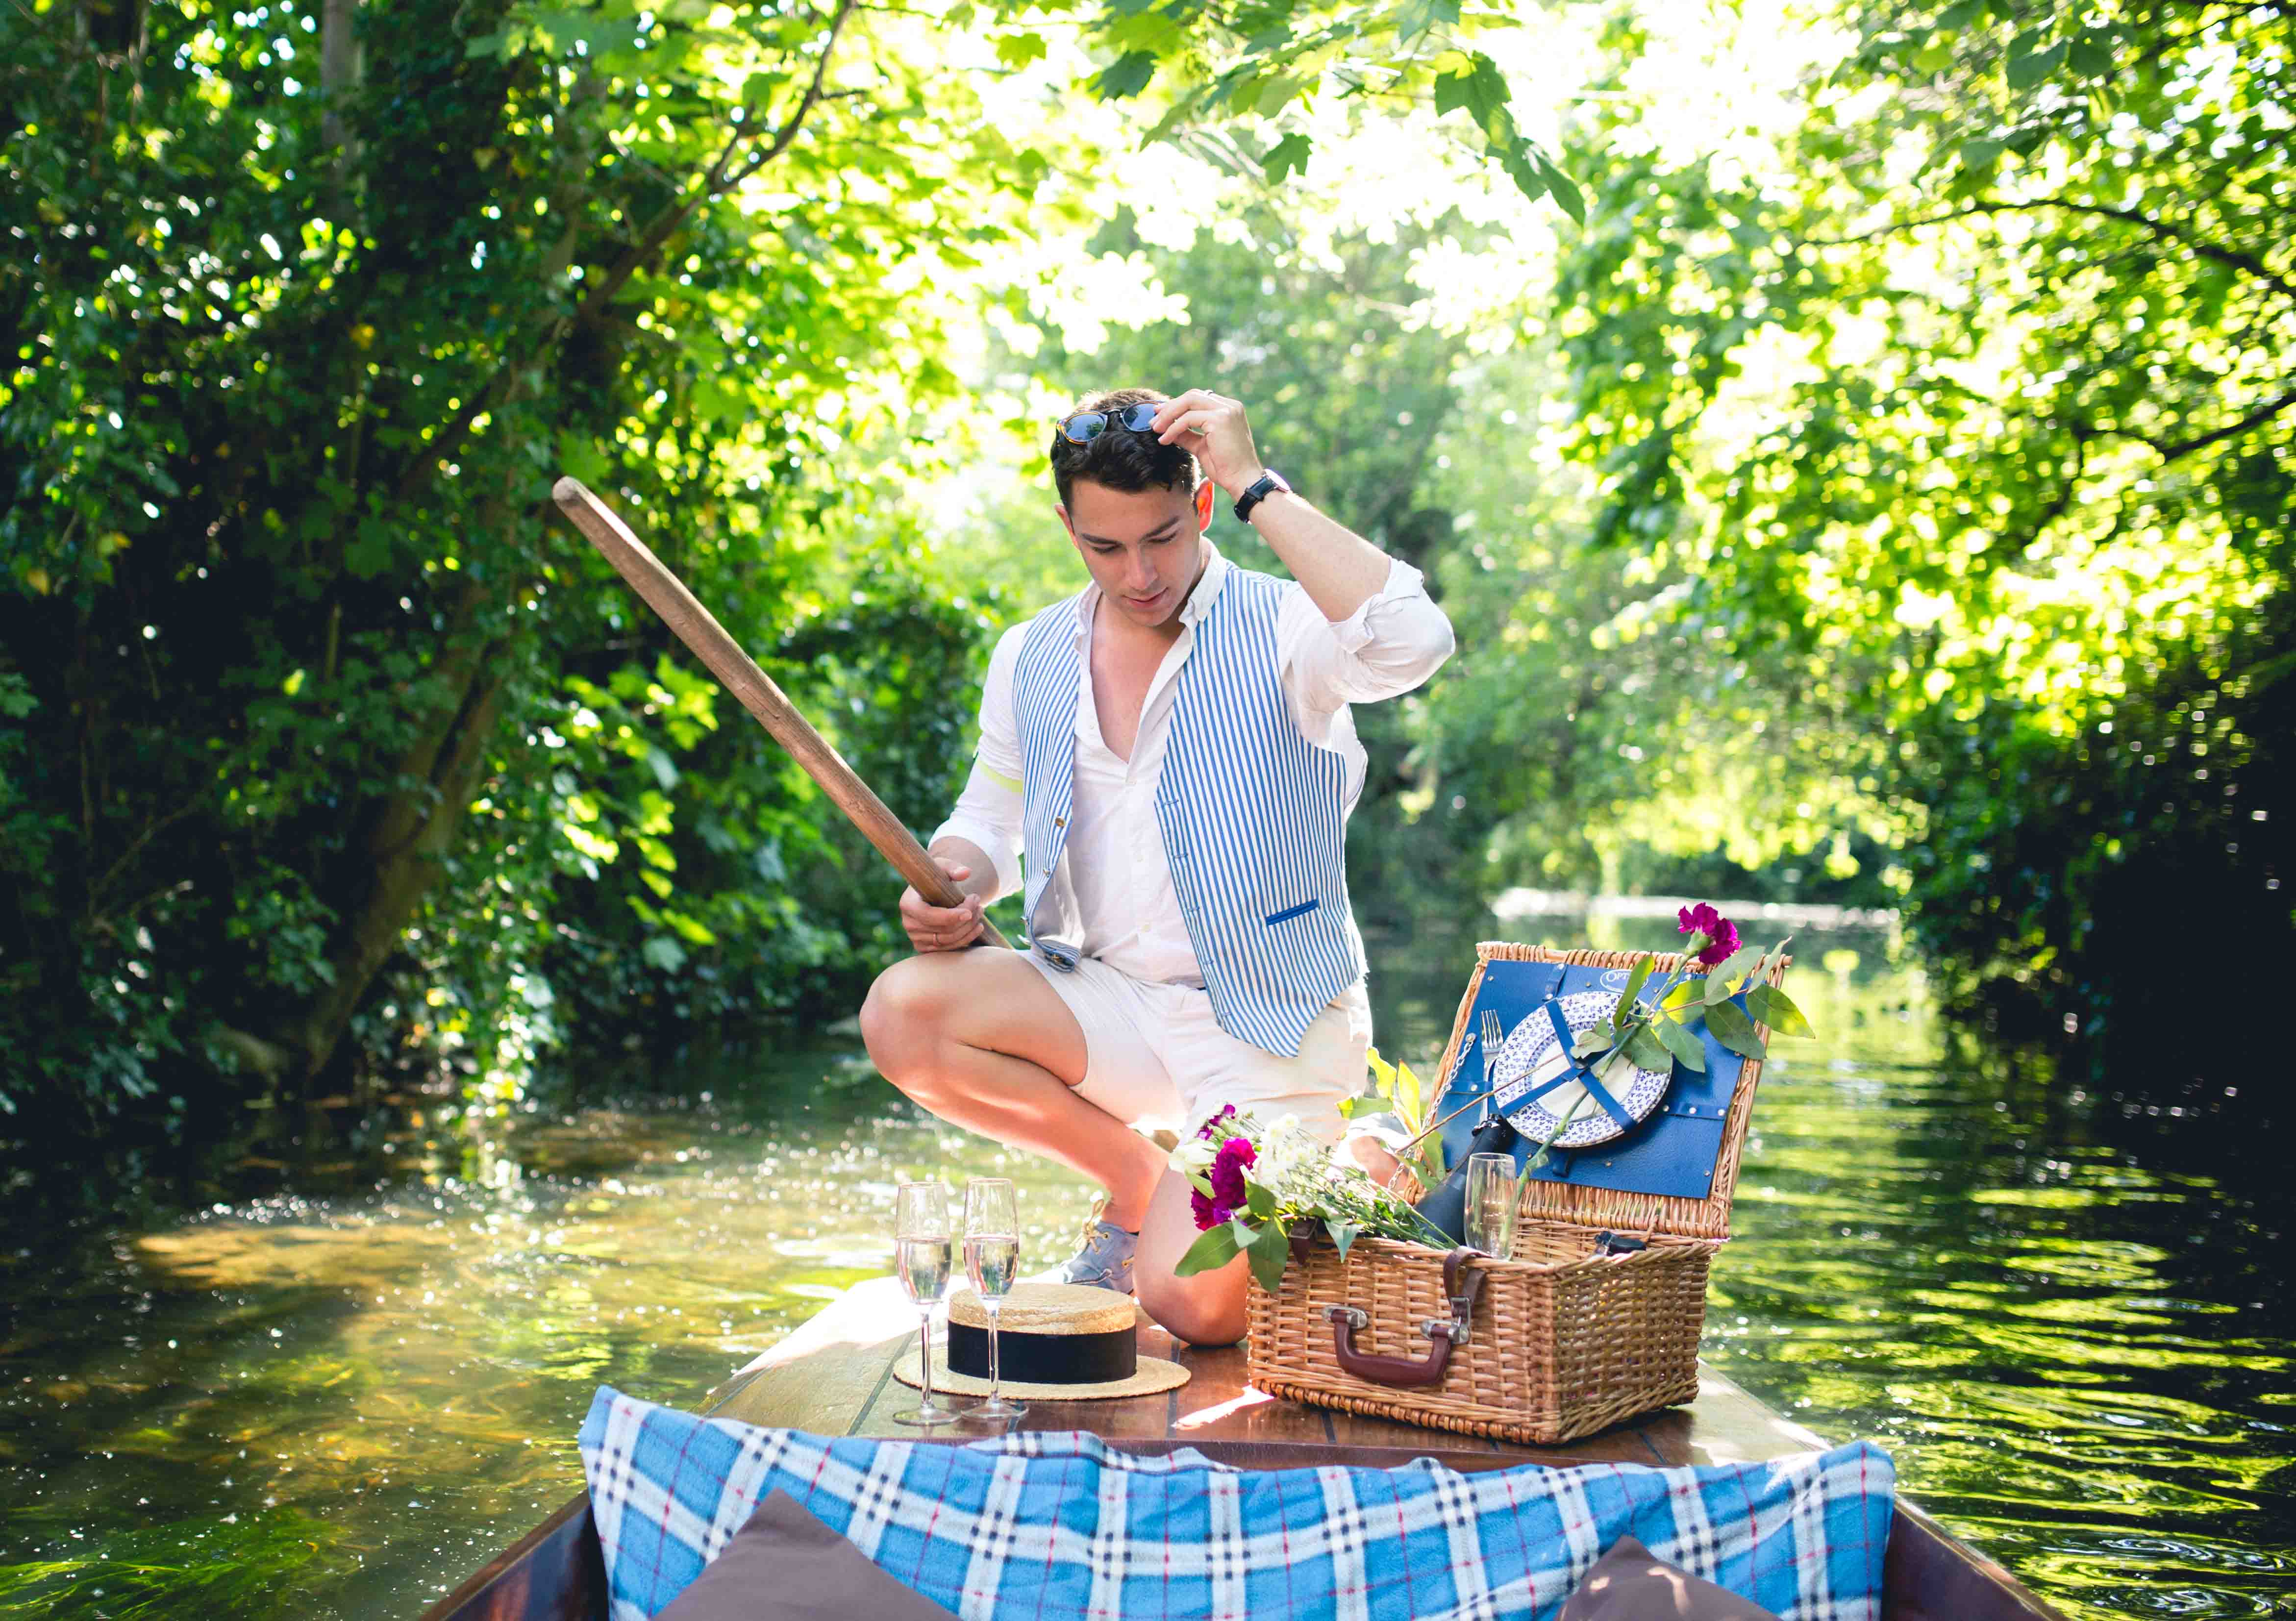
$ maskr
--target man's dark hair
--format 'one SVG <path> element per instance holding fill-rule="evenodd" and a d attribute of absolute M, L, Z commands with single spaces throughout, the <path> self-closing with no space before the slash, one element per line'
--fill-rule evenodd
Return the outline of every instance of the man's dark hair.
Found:
<path fill-rule="evenodd" d="M 1082 479 L 1121 492 L 1136 492 L 1153 487 L 1194 492 L 1197 468 L 1193 456 L 1179 444 L 1161 445 L 1153 434 L 1136 432 L 1112 422 L 1088 445 L 1074 444 L 1055 426 L 1049 454 L 1061 505 L 1070 506 L 1074 482 Z M 1089 397 L 1063 414 L 1062 420 L 1086 411 L 1118 412 L 1133 404 L 1162 401 L 1168 397 L 1152 389 L 1134 388 L 1112 390 Z"/>

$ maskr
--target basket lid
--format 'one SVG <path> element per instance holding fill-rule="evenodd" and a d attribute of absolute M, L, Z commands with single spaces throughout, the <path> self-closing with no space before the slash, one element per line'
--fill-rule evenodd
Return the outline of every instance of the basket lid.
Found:
<path fill-rule="evenodd" d="M 1657 1101 L 1638 1101 L 1639 1122 L 1581 1149 L 1556 1149 L 1546 1166 L 1532 1174 L 1522 1201 L 1523 1218 L 1609 1228 L 1625 1234 L 1656 1232 L 1698 1238 L 1726 1238 L 1731 1201 L 1760 1069 L 1759 1060 L 1741 1060 L 1706 1034 L 1706 1070 L 1694 1070 L 1678 1061 Z M 1603 989 L 1616 996 L 1645 954 L 1560 949 L 1505 942 L 1483 942 L 1438 1073 L 1446 1077 L 1439 1115 L 1458 1111 L 1445 1134 L 1447 1150 L 1462 1150 L 1481 1111 L 1471 1106 L 1484 1091 L 1484 1046 L 1495 1060 L 1506 1041 L 1534 1018 L 1545 1022 L 1554 1016 L 1549 1001 Z M 1525 1109 L 1519 1086 L 1501 1089 L 1501 1105 L 1529 1137 L 1515 1148 L 1519 1161 L 1538 1150 L 1555 1122 L 1535 1105 Z M 1657 978 L 1685 965 L 1680 954 L 1656 954 Z M 1767 976 L 1775 985 L 1783 978 L 1783 961 Z"/>

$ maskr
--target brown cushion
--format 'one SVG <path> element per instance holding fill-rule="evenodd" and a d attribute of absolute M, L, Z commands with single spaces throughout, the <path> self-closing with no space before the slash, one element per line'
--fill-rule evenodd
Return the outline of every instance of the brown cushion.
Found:
<path fill-rule="evenodd" d="M 785 1491 L 775 1490 L 695 1581 L 659 1613 L 655 1621 L 947 1621 L 949 1612 L 898 1582 Z"/>
<path fill-rule="evenodd" d="M 1635 1537 L 1626 1535 L 1603 1554 L 1563 1606 L 1556 1621 L 1778 1621 L 1770 1611 L 1653 1556 Z"/>

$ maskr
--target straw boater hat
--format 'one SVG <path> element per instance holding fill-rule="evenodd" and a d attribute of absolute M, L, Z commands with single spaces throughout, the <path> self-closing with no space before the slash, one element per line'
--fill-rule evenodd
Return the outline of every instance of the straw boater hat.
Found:
<path fill-rule="evenodd" d="M 1162 1393 L 1187 1382 L 1189 1371 L 1177 1363 L 1136 1354 L 1136 1307 L 1131 1297 L 1102 1288 L 1047 1282 L 1020 1282 L 1006 1295 L 998 1315 L 1001 1393 L 1019 1399 L 1042 1401 L 1111 1399 Z M 962 1396 L 988 1395 L 988 1315 L 975 1291 L 964 1289 L 950 1298 L 946 1334 L 933 1337 L 935 1392 Z M 921 1385 L 921 1356 L 913 1346 L 896 1366 L 895 1378 L 912 1388 Z"/>

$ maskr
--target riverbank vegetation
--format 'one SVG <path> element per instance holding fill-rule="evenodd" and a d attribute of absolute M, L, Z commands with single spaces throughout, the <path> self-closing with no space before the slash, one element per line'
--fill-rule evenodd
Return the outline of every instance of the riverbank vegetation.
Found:
<path fill-rule="evenodd" d="M 2013 1027 L 2126 1028 L 2193 994 L 2152 949 L 2172 926 L 2267 964 L 2284 944 L 2296 303 L 2287 13 L 2265 4 L 1759 6 L 1694 20 L 1658 4 L 1475 21 L 1451 6 L 1086 9 L 523 5 L 281 1 L 228 18 L 157 0 L 36 0 L 6 24 L 0 269 L 0 1108 L 20 1148 L 350 1131 L 402 1089 L 439 1086 L 504 1108 L 545 1055 L 656 1065 L 731 1029 L 837 1019 L 892 953 L 895 880 L 547 508 L 549 480 L 571 471 L 619 507 L 915 828 L 932 824 L 965 765 L 975 680 L 993 630 L 1068 585 L 1039 461 L 1049 412 L 1103 381 L 1214 386 L 1250 402 L 1267 460 L 1435 581 L 1464 651 L 1426 692 L 1360 717 L 1376 760 L 1357 834 L 1358 890 L 1684 887 L 1905 906 L 1915 943 Z"/>

